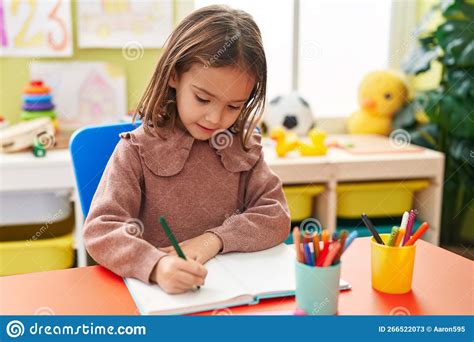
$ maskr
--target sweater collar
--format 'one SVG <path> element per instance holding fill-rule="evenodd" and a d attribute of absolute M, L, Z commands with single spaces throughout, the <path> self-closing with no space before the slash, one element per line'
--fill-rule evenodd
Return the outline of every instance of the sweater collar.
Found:
<path fill-rule="evenodd" d="M 172 176 L 178 174 L 183 168 L 188 158 L 195 139 L 190 134 L 186 129 L 176 126 L 173 128 L 166 126 L 160 129 L 160 134 L 163 138 L 159 137 L 155 131 L 151 128 L 150 135 L 146 134 L 142 125 L 130 133 L 130 138 L 133 144 L 138 147 L 139 154 L 145 164 L 155 175 L 162 176 Z M 240 136 L 227 130 L 223 130 L 217 132 L 209 141 L 209 146 L 220 158 L 222 164 L 229 172 L 236 172 L 249 171 L 256 163 L 262 154 L 261 138 L 260 134 L 255 132 L 250 139 L 248 145 L 249 151 L 245 152 L 241 146 Z"/>
<path fill-rule="evenodd" d="M 249 151 L 245 152 L 242 147 L 240 136 L 241 135 L 232 133 L 228 130 L 223 130 L 218 132 L 209 140 L 209 144 L 216 152 L 216 154 L 220 156 L 223 166 L 230 172 L 241 172 L 250 170 L 256 163 L 260 157 L 262 149 L 261 142 L 261 136 L 256 133 L 253 134 L 248 143 Z"/>

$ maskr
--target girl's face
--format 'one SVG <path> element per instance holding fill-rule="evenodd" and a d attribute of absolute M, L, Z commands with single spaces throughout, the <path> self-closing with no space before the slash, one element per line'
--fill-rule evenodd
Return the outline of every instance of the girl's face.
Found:
<path fill-rule="evenodd" d="M 210 139 L 216 130 L 227 129 L 236 121 L 255 84 L 255 79 L 245 72 L 236 67 L 211 67 L 207 68 L 198 64 L 194 64 L 188 71 L 183 73 L 177 77 L 173 77 L 168 85 L 176 90 L 177 107 L 180 119 L 184 126 L 195 139 L 204 140 Z"/>

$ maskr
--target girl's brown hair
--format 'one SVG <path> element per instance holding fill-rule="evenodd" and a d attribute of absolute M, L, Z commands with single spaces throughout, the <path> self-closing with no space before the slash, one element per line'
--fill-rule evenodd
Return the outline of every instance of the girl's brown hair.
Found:
<path fill-rule="evenodd" d="M 152 126 L 160 137 L 159 128 L 169 124 L 174 127 L 178 115 L 176 103 L 176 91 L 168 85 L 169 81 L 176 71 L 177 76 L 189 70 L 194 63 L 201 63 L 204 68 L 213 67 L 237 66 L 255 78 L 255 85 L 238 118 L 231 128 L 232 133 L 238 133 L 243 149 L 247 151 L 247 144 L 264 110 L 266 91 L 267 69 L 266 60 L 260 30 L 250 15 L 244 11 L 230 8 L 222 5 L 213 5 L 196 10 L 186 17 L 173 32 L 165 43 L 163 53 L 142 98 L 139 102 L 134 119 L 137 115 L 143 120 L 145 131 L 150 134 L 149 130 Z"/>

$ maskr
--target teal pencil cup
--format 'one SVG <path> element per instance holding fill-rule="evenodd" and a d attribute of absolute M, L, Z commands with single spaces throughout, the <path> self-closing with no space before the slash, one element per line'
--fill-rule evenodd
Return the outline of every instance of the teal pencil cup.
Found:
<path fill-rule="evenodd" d="M 304 310 L 307 315 L 335 315 L 337 312 L 339 292 L 339 286 L 341 267 L 341 263 L 327 267 L 317 267 L 311 266 L 301 263 L 295 260 L 295 272 L 296 290 L 295 295 L 297 308 Z"/>

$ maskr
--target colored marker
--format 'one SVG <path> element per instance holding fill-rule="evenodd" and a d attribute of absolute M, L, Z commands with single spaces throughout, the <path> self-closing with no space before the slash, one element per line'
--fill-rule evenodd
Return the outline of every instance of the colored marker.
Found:
<path fill-rule="evenodd" d="M 337 243 L 333 243 L 333 247 L 329 252 L 323 264 L 323 267 L 327 267 L 331 265 L 333 262 L 335 258 L 341 247 L 341 245 L 340 241 L 335 242 Z"/>
<path fill-rule="evenodd" d="M 391 232 L 387 245 L 390 246 L 395 246 L 395 244 L 397 237 L 399 228 L 397 226 L 393 226 Z"/>
<path fill-rule="evenodd" d="M 405 211 L 402 217 L 402 222 L 401 220 L 400 228 L 406 229 L 409 217 L 409 213 L 406 211 Z"/>
<path fill-rule="evenodd" d="M 294 227 L 292 234 L 293 234 L 293 239 L 296 251 L 296 255 L 298 262 L 303 263 L 305 263 L 301 245 L 301 237 L 300 232 L 298 227 Z"/>
<path fill-rule="evenodd" d="M 310 232 L 309 231 L 305 231 L 303 237 L 303 241 L 304 243 L 308 243 L 312 242 L 312 236 Z"/>
<path fill-rule="evenodd" d="M 323 230 L 321 234 L 321 236 L 323 243 L 323 249 L 328 248 L 329 248 L 330 239 L 330 235 L 328 231 L 327 230 Z"/>
<path fill-rule="evenodd" d="M 160 216 L 160 223 L 164 230 L 166 235 L 180 258 L 187 260 L 186 257 L 180 247 L 174 235 L 168 225 L 164 216 Z"/>
<path fill-rule="evenodd" d="M 338 263 L 339 262 L 344 250 L 345 242 L 347 238 L 348 234 L 348 231 L 346 230 L 342 230 L 340 234 L 340 245 L 341 247 L 338 252 L 334 260 L 334 263 Z"/>
<path fill-rule="evenodd" d="M 320 253 L 319 238 L 318 234 L 316 233 L 314 233 L 313 236 L 313 242 L 314 260 L 314 265 L 316 265 L 317 261 L 317 259 Z"/>
<path fill-rule="evenodd" d="M 400 247 L 400 245 L 405 234 L 405 230 L 404 228 L 400 228 L 398 232 L 396 240 L 394 246 L 396 247 Z"/>
<path fill-rule="evenodd" d="M 330 235 L 328 231 L 326 230 L 322 232 L 323 248 L 324 249 L 329 249 L 330 239 Z"/>
<path fill-rule="evenodd" d="M 303 245 L 305 259 L 305 263 L 310 266 L 313 266 L 313 258 L 311 257 L 311 253 L 310 249 L 309 244 L 305 243 Z"/>
<path fill-rule="evenodd" d="M 329 244 L 330 246 L 329 238 L 329 234 L 328 230 L 323 230 L 321 233 L 321 238 L 323 242 L 323 248 L 320 252 L 317 262 L 316 266 L 320 266 L 321 267 L 329 251 Z"/>
<path fill-rule="evenodd" d="M 405 245 L 406 246 L 410 246 L 414 245 L 417 240 L 426 232 L 429 227 L 429 225 L 427 222 L 423 222 L 421 226 L 419 228 L 413 235 L 410 239 Z"/>
<path fill-rule="evenodd" d="M 415 220 L 416 215 L 413 209 L 410 212 L 406 230 L 405 232 L 405 236 L 404 236 L 402 245 L 404 246 L 408 241 L 410 238 L 412 234 L 412 231 Z"/>
<path fill-rule="evenodd" d="M 327 230 L 323 230 L 321 234 L 324 245 L 325 244 L 329 242 L 329 232 Z"/>
<path fill-rule="evenodd" d="M 365 225 L 369 230 L 372 234 L 374 238 L 378 244 L 385 245 L 383 241 L 378 233 L 375 228 L 375 227 L 366 214 L 362 214 L 361 216 L 362 220 Z"/>
<path fill-rule="evenodd" d="M 166 220 L 164 216 L 160 216 L 160 217 L 159 221 L 164 230 L 166 235 L 170 241 L 178 256 L 186 261 L 187 259 L 184 253 L 180 247 L 174 235 L 168 225 Z M 199 285 L 196 285 L 197 289 L 201 289 Z"/>
<path fill-rule="evenodd" d="M 344 252 L 350 246 L 354 239 L 358 237 L 358 232 L 356 231 L 352 231 L 346 239 L 345 245 L 344 248 Z"/>
<path fill-rule="evenodd" d="M 323 249 L 320 254 L 318 258 L 316 266 L 318 267 L 322 267 L 327 256 L 329 252 L 329 243 L 327 244 L 328 248 L 323 247 Z"/>

